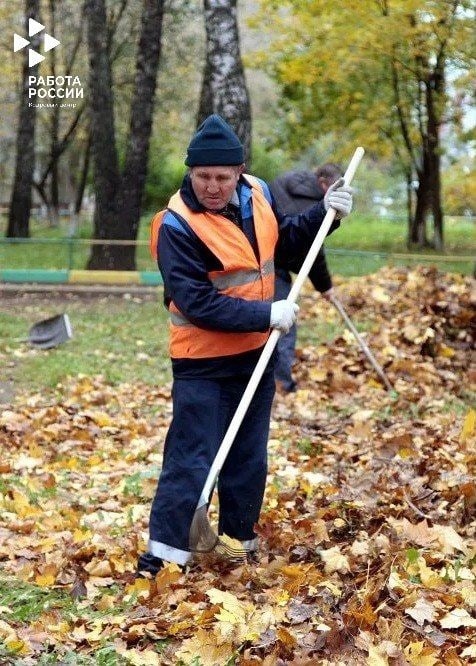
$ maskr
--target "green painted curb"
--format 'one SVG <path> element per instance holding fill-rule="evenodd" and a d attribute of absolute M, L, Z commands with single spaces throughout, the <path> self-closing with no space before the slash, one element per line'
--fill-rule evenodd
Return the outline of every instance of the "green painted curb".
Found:
<path fill-rule="evenodd" d="M 58 284 L 68 282 L 69 271 L 67 270 L 22 269 L 6 269 L 0 271 L 0 281 L 7 282 L 21 283 L 25 282 L 36 283 L 53 283 Z"/>
<path fill-rule="evenodd" d="M 158 286 L 163 284 L 163 280 L 160 272 L 156 271 L 145 271 L 139 273 L 140 281 L 141 284 Z"/>
<path fill-rule="evenodd" d="M 0 271 L 0 282 L 11 283 L 70 284 L 79 284 L 78 280 L 71 280 L 73 271 L 65 270 L 23 269 L 5 269 Z M 139 284 L 151 286 L 158 286 L 163 284 L 162 276 L 159 271 L 141 271 L 137 272 L 131 271 L 130 274 L 131 279 L 130 284 Z M 118 279 L 117 284 L 128 284 L 124 279 L 124 272 L 119 272 L 121 279 Z M 115 284 L 114 279 L 114 271 L 110 271 L 110 279 L 107 280 L 107 284 Z M 82 274 L 90 273 L 92 278 L 97 271 L 81 271 Z M 94 280 L 86 282 L 92 284 Z M 98 271 L 98 276 L 102 272 Z M 98 282 L 99 285 L 104 282 Z"/>

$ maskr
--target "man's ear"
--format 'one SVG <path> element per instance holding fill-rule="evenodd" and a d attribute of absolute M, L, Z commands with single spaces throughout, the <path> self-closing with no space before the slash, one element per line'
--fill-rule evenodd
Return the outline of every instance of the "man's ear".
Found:
<path fill-rule="evenodd" d="M 238 166 L 238 175 L 241 175 L 245 170 L 245 163 L 242 163 L 242 164 Z"/>

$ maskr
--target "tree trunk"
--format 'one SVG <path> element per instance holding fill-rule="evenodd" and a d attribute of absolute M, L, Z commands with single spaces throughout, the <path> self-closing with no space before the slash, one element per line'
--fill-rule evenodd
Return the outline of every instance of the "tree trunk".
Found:
<path fill-rule="evenodd" d="M 59 226 L 59 207 L 60 203 L 59 190 L 60 159 L 74 138 L 82 117 L 86 108 L 84 100 L 79 106 L 74 116 L 67 126 L 62 137 L 60 135 L 60 129 L 66 125 L 61 107 L 56 105 L 51 111 L 49 152 L 42 172 L 34 184 L 45 202 L 48 210 L 48 218 L 51 226 Z M 81 18 L 72 50 L 65 65 L 65 75 L 70 76 L 83 40 L 83 33 L 84 19 L 81 13 Z M 51 33 L 56 35 L 57 15 L 57 0 L 49 0 L 49 5 L 51 28 Z M 49 53 L 51 74 L 56 76 L 56 64 L 57 52 L 54 48 Z M 49 197 L 46 193 L 48 185 Z"/>
<path fill-rule="evenodd" d="M 59 107 L 55 107 L 52 111 L 50 142 L 51 147 L 50 150 L 52 156 L 55 156 L 52 166 L 50 177 L 50 189 L 49 220 L 49 227 L 59 227 L 59 209 L 60 205 L 59 196 L 59 169 L 58 158 L 55 157 L 59 152 Z"/>
<path fill-rule="evenodd" d="M 210 113 L 218 113 L 231 125 L 243 144 L 245 153 L 245 160 L 249 162 L 251 158 L 251 108 L 240 50 L 240 42 L 236 8 L 238 0 L 204 0 L 206 36 L 206 59 L 197 121 L 199 125 Z"/>
<path fill-rule="evenodd" d="M 143 10 L 141 31 L 137 54 L 135 84 L 131 109 L 131 115 L 128 142 L 121 186 L 118 222 L 128 235 L 124 238 L 136 239 L 139 226 L 142 199 L 146 180 L 150 140 L 152 129 L 155 93 L 161 46 L 161 41 L 164 7 L 164 0 L 145 0 Z M 130 253 L 130 261 L 135 262 L 135 246 L 126 246 L 122 254 Z"/>
<path fill-rule="evenodd" d="M 440 95 L 444 88 L 443 77 L 443 68 L 437 65 L 427 84 L 426 89 L 426 103 L 428 118 L 428 154 L 430 186 L 431 208 L 433 219 L 434 230 L 433 241 L 433 247 L 439 251 L 443 251 L 443 213 L 441 203 L 441 189 L 440 142 L 439 137 L 440 121 L 437 110 L 438 104 L 438 100 L 434 97 Z"/>
<path fill-rule="evenodd" d="M 422 81 L 425 91 L 425 101 L 426 123 L 425 132 L 422 133 L 422 166 L 419 172 L 419 186 L 417 192 L 417 205 L 410 233 L 410 243 L 421 247 L 432 247 L 440 251 L 443 250 L 443 213 L 441 205 L 440 145 L 439 132 L 441 121 L 441 117 L 438 111 L 439 99 L 444 90 L 444 73 L 442 65 L 438 61 L 433 70 L 429 72 L 427 79 Z M 429 242 L 427 234 L 427 217 L 430 212 L 432 214 L 434 231 L 432 242 Z"/>
<path fill-rule="evenodd" d="M 88 22 L 88 43 L 90 62 L 91 135 L 96 201 L 94 220 L 94 239 L 110 239 L 119 238 L 116 234 L 116 196 L 120 186 L 120 175 L 116 145 L 114 111 L 112 84 L 112 76 L 107 45 L 107 20 L 104 0 L 86 0 L 86 11 Z M 92 254 L 88 264 L 89 268 L 113 268 L 113 261 L 109 256 L 110 246 L 104 246 L 94 246 L 96 253 Z M 98 248 L 102 251 L 101 256 L 97 252 Z M 99 261 L 102 256 L 103 262 Z"/>
<path fill-rule="evenodd" d="M 413 204 L 413 181 L 412 176 L 411 169 L 406 170 L 406 193 L 407 215 L 407 219 L 408 229 L 410 229 L 412 220 Z"/>
<path fill-rule="evenodd" d="M 24 49 L 23 59 L 22 90 L 20 100 L 20 108 L 16 147 L 16 162 L 14 180 L 10 205 L 7 237 L 29 237 L 29 223 L 32 201 L 32 188 L 35 163 L 35 140 L 36 110 L 35 106 L 29 107 L 28 85 L 28 76 L 38 76 L 39 65 L 28 68 L 28 49 Z M 39 0 L 25 0 L 25 35 L 28 35 L 28 26 L 30 17 L 39 21 Z M 35 35 L 30 41 L 33 48 L 37 49 L 39 42 L 39 36 Z"/>
<path fill-rule="evenodd" d="M 57 228 L 59 225 L 59 172 L 58 158 L 55 158 L 59 151 L 60 106 L 56 105 L 52 110 L 51 118 L 50 141 L 50 155 L 55 157 L 52 166 L 50 182 L 49 226 Z M 49 4 L 51 27 L 52 35 L 56 34 L 56 0 L 49 0 Z M 51 74 L 56 78 L 56 49 L 50 50 L 50 58 Z"/>
<path fill-rule="evenodd" d="M 81 168 L 79 182 L 77 188 L 75 200 L 74 210 L 75 214 L 79 215 L 81 211 L 89 170 L 90 159 L 91 149 L 91 140 L 89 135 L 84 151 L 84 155 L 83 164 Z"/>
<path fill-rule="evenodd" d="M 426 150 L 424 151 L 423 160 L 423 165 L 422 169 L 418 171 L 418 187 L 416 193 L 416 201 L 415 212 L 411 224 L 409 236 L 409 246 L 422 248 L 430 245 L 428 241 L 426 225 L 428 212 L 430 207 L 429 187 L 429 180 L 428 167 L 426 166 L 427 158 Z"/>
<path fill-rule="evenodd" d="M 211 85 L 211 66 L 208 57 L 206 57 L 202 81 L 197 119 L 197 127 L 210 115 L 214 113 L 214 103 Z"/>
<path fill-rule="evenodd" d="M 87 0 L 88 40 L 90 53 L 91 131 L 92 154 L 95 174 L 96 207 L 94 217 L 94 238 L 109 240 L 136 240 L 139 223 L 141 203 L 146 175 L 156 82 L 159 61 L 164 0 L 144 0 L 141 31 L 136 62 L 136 73 L 127 150 L 123 175 L 119 171 L 114 126 L 114 111 L 110 55 L 108 48 L 108 33 L 104 0 Z M 91 269 L 135 270 L 135 245 L 93 245 L 87 267 Z"/>

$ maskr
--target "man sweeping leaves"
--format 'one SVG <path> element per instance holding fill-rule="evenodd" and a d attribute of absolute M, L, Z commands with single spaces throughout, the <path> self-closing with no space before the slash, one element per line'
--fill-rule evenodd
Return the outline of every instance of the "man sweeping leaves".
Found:
<path fill-rule="evenodd" d="M 163 465 L 150 515 L 148 552 L 139 556 L 138 571 L 155 575 L 166 561 L 184 565 L 192 558 L 189 541 L 190 526 L 210 467 L 272 328 L 287 332 L 297 318 L 298 306 L 285 300 L 273 302 L 275 284 L 274 265 L 276 260 L 282 265 L 295 256 L 302 256 L 310 246 L 330 206 L 336 210 L 340 219 L 352 209 L 352 190 L 340 181 L 329 189 L 324 199 L 304 214 L 293 216 L 282 215 L 277 209 L 266 182 L 244 173 L 243 147 L 231 127 L 215 113 L 203 122 L 189 144 L 185 163 L 190 168 L 179 191 L 171 197 L 166 210 L 157 214 L 153 222 L 151 244 L 164 280 L 164 300 L 170 314 L 170 351 L 173 374 L 173 417 L 164 445 Z M 264 494 L 267 470 L 267 442 L 275 385 L 272 361 L 263 375 L 218 478 L 219 532 L 240 541 L 248 554 L 256 551 L 258 545 L 253 526 L 258 520 Z M 331 231 L 340 226 L 338 221 L 331 226 Z"/>

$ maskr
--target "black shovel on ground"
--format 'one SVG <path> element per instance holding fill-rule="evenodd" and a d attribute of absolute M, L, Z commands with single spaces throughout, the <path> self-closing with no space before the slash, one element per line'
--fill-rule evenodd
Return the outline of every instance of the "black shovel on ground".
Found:
<path fill-rule="evenodd" d="M 33 347 L 41 349 L 48 349 L 53 348 L 63 343 L 72 338 L 72 328 L 68 314 L 61 314 L 36 323 L 29 329 L 28 341 Z"/>

